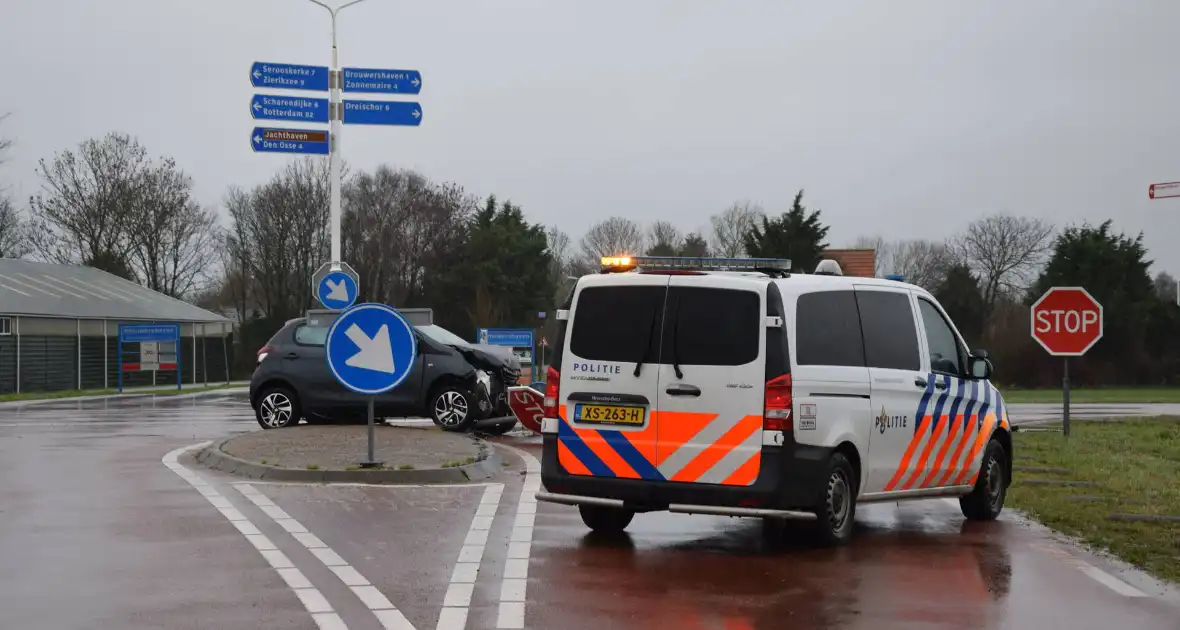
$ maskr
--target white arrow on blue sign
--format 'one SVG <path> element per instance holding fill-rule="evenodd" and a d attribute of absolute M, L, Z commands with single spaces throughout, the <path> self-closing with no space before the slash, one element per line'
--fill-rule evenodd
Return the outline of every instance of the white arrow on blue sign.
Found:
<path fill-rule="evenodd" d="M 323 306 L 329 309 L 340 310 L 348 308 L 356 301 L 358 294 L 356 283 L 353 278 L 343 271 L 333 271 L 324 276 L 319 283 L 316 293 L 317 298 Z"/>
<path fill-rule="evenodd" d="M 274 88 L 297 90 L 324 91 L 329 91 L 329 69 L 324 66 L 312 66 L 263 62 L 254 62 L 251 67 L 250 74 L 251 85 L 255 87 Z"/>
<path fill-rule="evenodd" d="M 365 303 L 353 307 L 340 314 L 329 329 L 326 340 L 325 353 L 329 369 L 341 384 L 354 392 L 372 395 L 384 393 L 400 385 L 408 376 L 414 365 L 417 352 L 417 343 L 413 329 L 401 314 L 390 306 L 374 303 Z"/>

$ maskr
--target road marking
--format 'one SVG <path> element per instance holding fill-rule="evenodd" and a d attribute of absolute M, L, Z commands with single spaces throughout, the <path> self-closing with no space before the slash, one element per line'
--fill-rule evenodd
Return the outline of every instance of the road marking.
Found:
<path fill-rule="evenodd" d="M 504 484 L 497 483 L 487 485 L 481 498 L 455 565 L 444 599 L 443 605 L 435 630 L 461 630 L 465 629 L 475 583 L 484 554 L 488 535 L 503 493 Z"/>
<path fill-rule="evenodd" d="M 524 629 L 528 565 L 534 528 L 533 523 L 536 511 L 536 494 L 540 487 L 540 464 L 535 457 L 523 450 L 502 444 L 495 444 L 516 454 L 525 462 L 526 474 L 518 502 L 509 544 L 509 555 L 501 585 L 496 628 L 507 629 Z"/>
<path fill-rule="evenodd" d="M 412 623 L 367 579 L 320 539 L 275 504 L 250 483 L 236 483 L 232 486 L 246 498 L 257 506 L 270 518 L 281 526 L 339 579 L 374 615 L 386 630 L 414 630 Z"/>
<path fill-rule="evenodd" d="M 320 591 L 291 563 L 289 559 L 238 510 L 198 474 L 180 464 L 177 458 L 183 453 L 208 446 L 210 441 L 170 451 L 162 459 L 163 464 L 195 489 L 220 512 L 253 545 L 293 592 L 321 630 L 347 630 L 347 626 Z"/>
<path fill-rule="evenodd" d="M 486 487 L 499 484 L 495 482 L 477 482 L 461 484 L 457 483 L 433 484 L 397 484 L 383 483 L 379 484 L 355 482 L 335 482 L 328 484 L 332 487 L 353 487 L 376 488 L 388 490 L 396 490 L 410 488 L 427 488 L 438 489 Z M 233 486 L 247 485 L 258 486 L 307 486 L 308 482 L 254 481 L 249 482 L 231 482 Z"/>

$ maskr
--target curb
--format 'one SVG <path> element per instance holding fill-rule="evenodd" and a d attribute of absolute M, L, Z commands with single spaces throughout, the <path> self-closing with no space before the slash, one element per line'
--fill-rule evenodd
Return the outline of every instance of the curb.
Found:
<path fill-rule="evenodd" d="M 112 399 L 154 398 L 182 400 L 221 394 L 230 394 L 241 393 L 250 391 L 248 385 L 224 388 L 188 393 L 166 393 L 170 390 L 89 396 L 80 396 L 60 398 L 48 398 L 0 402 L 0 408 L 11 408 L 56 403 L 64 403 L 107 400 Z"/>
<path fill-rule="evenodd" d="M 501 468 L 498 450 L 489 448 L 486 442 L 478 440 L 480 448 L 480 459 L 472 464 L 450 468 L 402 470 L 313 470 L 285 468 L 264 465 L 240 459 L 224 452 L 222 448 L 231 438 L 218 441 L 195 454 L 196 461 L 209 468 L 237 476 L 260 480 L 325 484 L 342 483 L 399 484 L 447 484 L 486 480 L 497 474 Z"/>

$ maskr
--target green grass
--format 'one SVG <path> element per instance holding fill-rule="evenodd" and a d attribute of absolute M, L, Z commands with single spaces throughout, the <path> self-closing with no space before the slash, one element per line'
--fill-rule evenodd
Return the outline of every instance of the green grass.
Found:
<path fill-rule="evenodd" d="M 1163 579 L 1180 582 L 1180 526 L 1174 522 L 1125 522 L 1106 520 L 1111 512 L 1180 516 L 1180 418 L 1133 419 L 1119 423 L 1076 422 L 1068 439 L 1057 433 L 1016 433 L 1013 440 L 1017 466 L 1040 466 L 1070 469 L 1070 475 L 1015 471 L 1008 504 L 1024 511 L 1048 526 L 1081 539 L 1093 546 L 1106 549 L 1125 560 Z M 1028 479 L 1062 479 L 1098 482 L 1100 487 L 1036 486 L 1020 483 Z M 1067 497 L 1080 495 L 1104 498 L 1099 502 L 1070 501 Z"/>
<path fill-rule="evenodd" d="M 1180 388 L 1146 387 L 1142 388 L 1089 388 L 1071 389 L 1071 403 L 1137 403 L 1141 404 L 1160 403 L 1180 403 Z M 1061 403 L 1063 398 L 1062 391 L 1058 389 L 1001 389 L 1005 402 L 1010 404 L 1027 403 Z"/>
<path fill-rule="evenodd" d="M 35 400 L 46 400 L 64 398 L 112 395 L 119 394 L 118 389 L 108 389 L 78 390 L 68 390 L 45 392 L 29 392 L 0 394 L 0 402 L 9 402 Z M 123 392 L 128 395 L 145 395 L 166 396 L 218 390 L 234 387 L 234 385 L 219 384 L 206 387 L 187 387 L 180 391 L 173 389 L 151 390 L 131 390 Z"/>

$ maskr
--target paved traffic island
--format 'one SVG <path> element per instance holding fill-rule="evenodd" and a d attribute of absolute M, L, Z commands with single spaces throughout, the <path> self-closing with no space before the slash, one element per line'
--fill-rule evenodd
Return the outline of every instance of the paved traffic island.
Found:
<path fill-rule="evenodd" d="M 375 432 L 375 453 L 382 466 L 375 468 L 362 468 L 360 463 L 367 458 L 367 426 L 325 426 L 302 425 L 281 429 L 254 432 L 214 443 L 197 454 L 197 460 L 207 467 L 234 475 L 255 479 L 316 483 L 459 483 L 490 478 L 502 468 L 500 457 L 485 443 L 469 435 L 444 432 L 434 427 L 424 428 L 378 426 Z"/>

